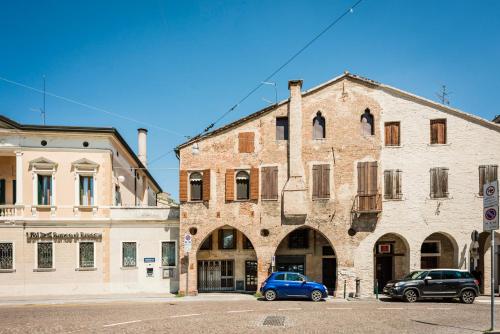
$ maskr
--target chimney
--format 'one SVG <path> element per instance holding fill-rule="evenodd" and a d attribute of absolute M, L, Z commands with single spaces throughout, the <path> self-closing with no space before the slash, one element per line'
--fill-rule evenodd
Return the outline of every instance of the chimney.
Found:
<path fill-rule="evenodd" d="M 138 157 L 145 167 L 147 167 L 147 129 L 141 128 L 140 128 L 136 131 L 138 131 Z"/>
<path fill-rule="evenodd" d="M 302 142 L 303 138 L 302 131 L 302 95 L 301 90 L 302 84 L 302 80 L 291 80 L 288 85 L 290 92 L 290 97 L 288 109 L 289 130 L 288 153 L 289 175 L 283 191 L 283 215 L 286 221 L 293 223 L 300 222 L 304 222 L 307 215 L 306 204 L 306 186 L 304 174 L 304 169 L 302 157 Z"/>

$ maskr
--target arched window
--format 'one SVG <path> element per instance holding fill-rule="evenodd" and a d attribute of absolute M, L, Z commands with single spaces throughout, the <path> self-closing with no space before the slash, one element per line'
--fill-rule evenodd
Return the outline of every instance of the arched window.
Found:
<path fill-rule="evenodd" d="M 236 175 L 237 196 L 237 200 L 248 200 L 249 198 L 249 182 L 250 178 L 248 173 L 245 171 L 239 171 Z"/>
<path fill-rule="evenodd" d="M 202 174 L 198 172 L 194 172 L 192 173 L 191 173 L 189 178 L 190 186 L 190 195 L 191 201 L 201 201 L 202 199 L 203 187 Z"/>
<path fill-rule="evenodd" d="M 322 115 L 320 111 L 318 111 L 315 118 L 313 120 L 313 139 L 321 139 L 325 138 L 325 119 Z"/>
<path fill-rule="evenodd" d="M 374 135 L 374 117 L 371 113 L 369 108 L 366 108 L 360 119 L 361 123 L 361 131 L 364 136 L 367 136 Z"/>

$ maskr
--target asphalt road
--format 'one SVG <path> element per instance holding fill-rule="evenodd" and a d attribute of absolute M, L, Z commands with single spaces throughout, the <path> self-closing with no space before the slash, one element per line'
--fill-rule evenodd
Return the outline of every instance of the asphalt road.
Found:
<path fill-rule="evenodd" d="M 423 333 L 481 333 L 489 327 L 489 304 L 477 302 L 473 305 L 439 302 L 421 302 L 413 304 L 398 302 L 369 301 L 335 302 L 284 301 L 268 302 L 256 300 L 228 301 L 184 301 L 181 299 L 170 302 L 122 302 L 91 304 L 37 305 L 25 306 L 0 306 L 0 333 L 249 333 L 253 332 L 294 333 Z"/>

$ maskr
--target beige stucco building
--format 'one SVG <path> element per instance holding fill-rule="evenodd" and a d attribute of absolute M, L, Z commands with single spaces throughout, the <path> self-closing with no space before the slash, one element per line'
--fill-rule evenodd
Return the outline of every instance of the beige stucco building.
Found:
<path fill-rule="evenodd" d="M 485 235 L 481 233 L 478 250 L 470 238 L 473 230 L 482 231 L 482 184 L 495 178 L 499 160 L 500 128 L 497 124 L 392 87 L 345 72 L 342 76 L 303 92 L 301 79 L 288 82 L 291 97 L 212 132 L 196 137 L 178 147 L 177 152 L 180 162 L 180 235 L 191 234 L 193 241 L 191 251 L 186 255 L 180 244 L 181 264 L 180 290 L 192 293 L 217 290 L 256 290 L 271 270 L 291 270 L 301 272 L 324 284 L 336 295 L 355 294 L 358 280 L 361 296 L 372 295 L 375 287 L 418 268 L 459 268 L 482 272 L 484 278 L 489 274 L 489 248 Z M 487 279 L 482 282 L 485 292 L 489 292 Z"/>
<path fill-rule="evenodd" d="M 156 194 L 162 191 L 147 169 L 146 145 L 147 131 L 139 128 L 139 154 L 135 154 L 115 128 L 23 125 L 0 115 L 0 295 L 6 296 L 69 294 L 133 293 L 148 292 L 170 293 L 178 290 L 178 266 L 177 245 L 179 237 L 178 206 L 157 206 Z"/>

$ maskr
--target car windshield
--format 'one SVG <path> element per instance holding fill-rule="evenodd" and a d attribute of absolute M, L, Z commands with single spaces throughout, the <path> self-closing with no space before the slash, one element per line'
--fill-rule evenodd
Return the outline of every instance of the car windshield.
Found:
<path fill-rule="evenodd" d="M 422 279 L 426 276 L 427 272 L 425 271 L 415 271 L 411 272 L 403 278 L 408 279 Z"/>

